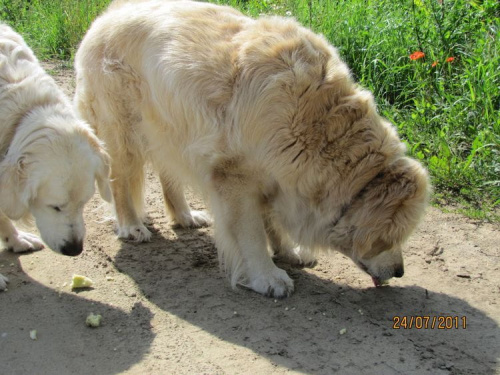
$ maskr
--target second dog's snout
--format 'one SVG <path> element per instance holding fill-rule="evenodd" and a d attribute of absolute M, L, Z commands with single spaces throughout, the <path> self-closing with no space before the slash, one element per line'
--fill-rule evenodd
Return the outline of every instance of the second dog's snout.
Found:
<path fill-rule="evenodd" d="M 404 268 L 401 264 L 401 266 L 396 267 L 394 271 L 394 277 L 399 278 L 403 276 L 404 274 Z"/>
<path fill-rule="evenodd" d="M 83 241 L 79 240 L 81 241 L 78 241 L 66 242 L 64 246 L 61 248 L 61 252 L 63 255 L 72 256 L 76 256 L 82 253 L 83 249 Z"/>

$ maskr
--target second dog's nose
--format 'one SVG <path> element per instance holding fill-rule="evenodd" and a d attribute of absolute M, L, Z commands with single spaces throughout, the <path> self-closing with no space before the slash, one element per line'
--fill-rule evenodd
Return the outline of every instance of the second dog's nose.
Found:
<path fill-rule="evenodd" d="M 76 256 L 82 253 L 83 249 L 83 241 L 79 240 L 81 241 L 78 241 L 66 242 L 64 246 L 62 247 L 61 252 L 63 255 L 72 256 Z"/>
<path fill-rule="evenodd" d="M 404 269 L 403 265 L 396 267 L 394 273 L 394 277 L 400 278 L 401 277 L 404 275 Z"/>

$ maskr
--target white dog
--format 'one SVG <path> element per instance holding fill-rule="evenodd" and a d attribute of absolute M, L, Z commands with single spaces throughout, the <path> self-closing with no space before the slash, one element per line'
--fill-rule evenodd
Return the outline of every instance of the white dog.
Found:
<path fill-rule="evenodd" d="M 83 219 L 83 206 L 94 194 L 96 180 L 103 199 L 110 201 L 112 197 L 109 185 L 109 158 L 100 143 L 87 124 L 77 118 L 69 101 L 53 80 L 42 69 L 33 53 L 20 36 L 6 25 L 0 24 L 0 156 L 0 239 L 8 249 L 17 252 L 40 249 L 44 246 L 36 236 L 16 230 L 11 220 L 21 219 L 31 214 L 35 219 L 43 241 L 52 249 L 63 254 L 73 256 L 82 253 L 85 230 Z M 5 289 L 7 280 L 5 276 L 0 275 L 0 290 Z"/>
<path fill-rule="evenodd" d="M 183 195 L 183 184 L 195 185 L 205 194 L 214 216 L 216 243 L 223 264 L 231 277 L 232 285 L 242 284 L 260 293 L 283 298 L 293 292 L 293 280 L 273 263 L 270 250 L 293 263 L 314 264 L 316 250 L 336 249 L 351 257 L 356 264 L 372 276 L 376 285 L 389 278 L 403 276 L 402 244 L 416 226 L 424 211 L 428 195 L 428 174 L 417 162 L 404 156 L 405 149 L 393 126 L 377 114 L 372 96 L 354 83 L 348 69 L 325 39 L 300 26 L 294 20 L 276 17 L 249 18 L 228 7 L 185 1 L 142 1 L 129 3 L 121 0 L 114 3 L 92 26 L 83 40 L 76 57 L 77 82 L 76 107 L 107 144 L 111 158 L 112 187 L 120 235 L 144 242 L 152 236 L 143 223 L 143 165 L 149 159 L 160 174 L 166 206 L 176 221 L 185 227 L 208 224 L 207 214 L 190 211 Z"/>

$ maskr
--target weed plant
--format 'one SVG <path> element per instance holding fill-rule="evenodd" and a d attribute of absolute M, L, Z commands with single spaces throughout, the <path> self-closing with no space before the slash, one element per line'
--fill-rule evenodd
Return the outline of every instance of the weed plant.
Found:
<path fill-rule="evenodd" d="M 110 0 L 0 0 L 0 19 L 14 27 L 18 32 L 22 34 L 26 41 L 35 51 L 39 58 L 54 58 L 67 60 L 71 59 L 81 39 L 95 17 L 109 4 Z"/>

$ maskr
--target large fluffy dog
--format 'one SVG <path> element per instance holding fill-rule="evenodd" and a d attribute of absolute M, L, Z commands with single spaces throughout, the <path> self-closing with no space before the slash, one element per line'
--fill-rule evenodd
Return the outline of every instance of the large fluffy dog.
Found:
<path fill-rule="evenodd" d="M 82 252 L 84 235 L 83 206 L 93 196 L 96 179 L 102 196 L 108 200 L 112 199 L 108 180 L 109 170 L 109 160 L 100 143 L 88 125 L 76 118 L 71 104 L 53 80 L 42 69 L 33 53 L 20 36 L 7 26 L 0 23 L 0 201 L 0 239 L 6 247 L 16 252 L 38 249 L 44 246 L 36 236 L 16 230 L 10 219 L 17 220 L 30 214 L 34 217 L 42 238 L 51 249 L 66 255 L 78 255 Z M 6 287 L 6 278 L 0 274 L 0 291 Z"/>
<path fill-rule="evenodd" d="M 222 262 L 231 277 L 232 285 L 239 283 L 261 293 L 277 297 L 289 295 L 293 290 L 293 280 L 273 263 L 270 250 L 294 263 L 311 264 L 318 249 L 338 249 L 374 278 L 375 283 L 403 274 L 402 244 L 422 216 L 428 195 L 427 173 L 417 162 L 404 156 L 404 147 L 392 126 L 377 114 L 372 96 L 354 83 L 346 66 L 325 39 L 298 25 L 294 20 L 275 17 L 251 19 L 230 8 L 195 2 L 146 1 L 129 3 L 120 1 L 94 22 L 84 39 L 76 56 L 77 82 L 76 105 L 82 115 L 91 123 L 108 146 L 112 161 L 112 185 L 120 236 L 145 242 L 151 235 L 142 222 L 143 163 L 149 159 L 159 173 L 167 208 L 180 225 L 197 226 L 208 223 L 205 214 L 189 210 L 183 194 L 183 184 L 197 185 L 207 198 L 214 216 L 216 243 Z"/>

